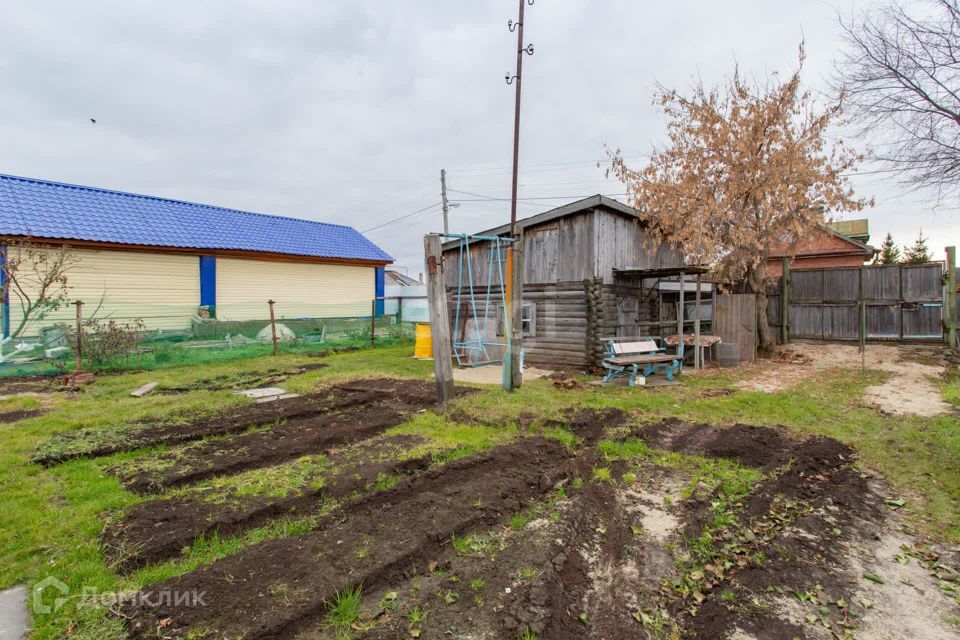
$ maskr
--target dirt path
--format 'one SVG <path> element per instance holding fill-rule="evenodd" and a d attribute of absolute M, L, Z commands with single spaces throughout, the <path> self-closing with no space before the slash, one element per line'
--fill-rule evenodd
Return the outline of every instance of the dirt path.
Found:
<path fill-rule="evenodd" d="M 907 359 L 905 349 L 890 345 L 868 345 L 866 352 L 866 369 L 889 372 L 892 376 L 886 383 L 867 388 L 863 400 L 890 415 L 915 415 L 931 417 L 952 412 L 952 407 L 944 401 L 935 381 L 943 372 L 943 367 Z M 786 354 L 799 354 L 796 358 L 785 357 L 785 361 L 765 361 L 755 365 L 759 372 L 739 385 L 741 389 L 773 393 L 792 387 L 813 376 L 824 375 L 827 370 L 838 368 L 861 369 L 861 354 L 856 346 L 837 344 L 827 345 L 796 343 L 780 350 Z"/>

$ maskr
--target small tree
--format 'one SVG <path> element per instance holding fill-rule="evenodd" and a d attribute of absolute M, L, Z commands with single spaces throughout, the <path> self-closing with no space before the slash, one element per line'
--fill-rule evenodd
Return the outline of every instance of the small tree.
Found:
<path fill-rule="evenodd" d="M 19 240 L 7 244 L 6 251 L 0 263 L 3 279 L 2 293 L 4 299 L 13 298 L 12 303 L 20 308 L 20 316 L 16 326 L 9 326 L 9 336 L 18 337 L 31 322 L 39 321 L 68 303 L 67 273 L 76 265 L 76 259 L 68 246 L 53 247 L 37 244 L 30 240 Z M 4 318 L 4 323 L 10 323 L 10 318 Z"/>
<path fill-rule="evenodd" d="M 923 234 L 921 229 L 913 245 L 905 250 L 904 262 L 908 264 L 919 264 L 931 262 L 933 258 L 932 254 L 927 244 L 927 239 Z"/>
<path fill-rule="evenodd" d="M 891 233 L 888 231 L 881 246 L 880 253 L 878 257 L 878 263 L 884 265 L 896 264 L 900 262 L 901 255 L 900 249 L 895 244 Z"/>
<path fill-rule="evenodd" d="M 824 132 L 840 115 L 839 103 L 818 110 L 809 92 L 801 90 L 800 73 L 805 55 L 801 45 L 799 69 L 784 80 L 775 74 L 763 83 L 748 83 L 736 71 L 723 89 L 706 89 L 701 82 L 686 96 L 660 86 L 654 100 L 668 116 L 668 146 L 654 150 L 647 167 L 637 170 L 630 168 L 619 150 L 610 154 L 611 165 L 608 171 L 624 182 L 631 201 L 649 225 L 650 239 L 675 245 L 690 261 L 712 264 L 721 281 L 734 282 L 745 278 L 756 294 L 758 330 L 761 349 L 772 347 L 774 336 L 768 325 L 765 264 L 771 248 L 785 237 L 797 241 L 824 222 L 824 211 L 860 211 L 867 202 L 855 198 L 844 174 L 862 158 L 844 148 L 841 141 L 831 145 Z"/>

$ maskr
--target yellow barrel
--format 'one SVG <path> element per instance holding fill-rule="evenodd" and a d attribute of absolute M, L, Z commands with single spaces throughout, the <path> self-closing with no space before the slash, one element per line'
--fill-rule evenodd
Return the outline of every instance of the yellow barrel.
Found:
<path fill-rule="evenodd" d="M 431 325 L 428 323 L 419 323 L 416 325 L 415 342 L 415 347 L 414 358 L 421 359 L 432 359 L 432 338 Z"/>

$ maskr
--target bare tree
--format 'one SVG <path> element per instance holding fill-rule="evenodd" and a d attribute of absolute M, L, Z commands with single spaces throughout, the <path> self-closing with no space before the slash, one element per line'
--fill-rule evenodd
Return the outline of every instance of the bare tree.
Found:
<path fill-rule="evenodd" d="M 941 199 L 960 194 L 960 2 L 956 0 L 926 0 L 909 5 L 896 1 L 841 23 L 849 47 L 840 62 L 841 88 L 851 114 L 861 117 L 863 127 L 877 143 L 876 156 L 893 170 L 902 173 L 905 182 L 916 187 L 933 187 Z"/>
<path fill-rule="evenodd" d="M 663 149 L 655 149 L 646 167 L 635 169 L 629 167 L 619 150 L 611 154 L 610 172 L 625 183 L 631 202 L 649 224 L 651 239 L 676 245 L 691 261 L 712 264 L 716 275 L 725 283 L 745 279 L 756 293 L 758 329 L 761 349 L 770 348 L 774 338 L 767 321 L 765 264 L 772 245 L 785 242 L 794 243 L 823 223 L 825 212 L 860 211 L 868 202 L 855 197 L 844 174 L 862 158 L 839 143 L 831 144 L 825 133 L 840 115 L 840 104 L 817 108 L 809 92 L 801 89 L 800 74 L 804 58 L 802 46 L 798 70 L 785 79 L 775 74 L 762 83 L 749 83 L 736 72 L 723 88 L 711 89 L 699 84 L 686 96 L 660 86 L 654 100 L 668 116 L 668 143 Z"/>
<path fill-rule="evenodd" d="M 35 243 L 30 240 L 20 240 L 7 244 L 4 260 L 0 260 L 0 270 L 3 276 L 2 293 L 4 300 L 11 299 L 11 304 L 20 307 L 19 320 L 16 327 L 10 326 L 9 336 L 14 337 L 20 335 L 31 322 L 42 320 L 66 304 L 68 299 L 67 273 L 77 262 L 69 246 L 51 247 Z M 5 322 L 9 323 L 11 319 L 5 318 Z"/>

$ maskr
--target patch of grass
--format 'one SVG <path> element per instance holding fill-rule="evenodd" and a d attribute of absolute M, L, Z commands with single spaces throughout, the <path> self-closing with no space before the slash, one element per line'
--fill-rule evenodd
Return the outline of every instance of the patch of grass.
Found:
<path fill-rule="evenodd" d="M 333 628 L 338 639 L 352 637 L 352 627 L 359 617 L 362 600 L 362 588 L 358 586 L 337 592 L 332 600 L 327 602 L 328 610 L 325 620 L 327 626 Z"/>
<path fill-rule="evenodd" d="M 0 413 L 7 413 L 17 411 L 28 411 L 42 409 L 43 405 L 37 397 L 29 396 L 15 396 L 6 398 L 0 398 Z"/>
<path fill-rule="evenodd" d="M 426 618 L 427 614 L 425 610 L 418 606 L 414 606 L 407 611 L 405 615 L 406 618 L 412 626 L 421 622 Z"/>
<path fill-rule="evenodd" d="M 381 472 L 378 475 L 376 480 L 373 484 L 373 489 L 377 491 L 384 491 L 395 487 L 399 481 L 401 477 L 395 474 L 389 474 Z"/>
<path fill-rule="evenodd" d="M 471 590 L 476 591 L 483 589 L 486 583 L 485 579 L 480 577 L 471 579 L 469 586 Z"/>
<path fill-rule="evenodd" d="M 597 483 L 613 484 L 612 473 L 610 467 L 594 467 L 592 470 L 592 480 Z"/>
<path fill-rule="evenodd" d="M 446 462 L 487 450 L 495 446 L 511 442 L 517 439 L 517 425 L 504 424 L 495 427 L 481 424 L 450 423 L 443 417 L 431 412 L 418 413 L 410 420 L 387 431 L 385 435 L 413 435 L 427 439 L 426 443 L 412 448 L 401 454 L 401 458 L 412 458 L 431 455 L 436 462 Z"/>
<path fill-rule="evenodd" d="M 466 556 L 486 556 L 493 555 L 506 548 L 506 543 L 502 535 L 494 532 L 485 532 L 481 533 L 473 533 L 461 536 L 453 536 L 451 540 L 452 547 L 461 555 Z"/>

